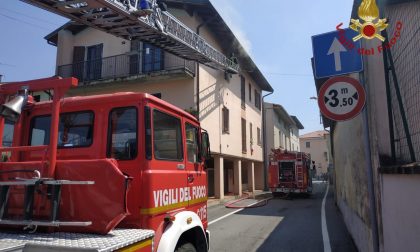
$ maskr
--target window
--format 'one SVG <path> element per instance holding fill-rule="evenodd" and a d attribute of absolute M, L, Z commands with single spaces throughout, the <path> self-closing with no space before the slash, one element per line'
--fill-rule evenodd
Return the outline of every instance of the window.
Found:
<path fill-rule="evenodd" d="M 247 152 L 246 139 L 246 120 L 242 118 L 241 121 L 241 125 L 242 141 L 242 152 L 245 153 Z"/>
<path fill-rule="evenodd" d="M 257 144 L 260 145 L 261 145 L 261 131 L 259 127 L 257 127 Z"/>
<path fill-rule="evenodd" d="M 74 112 L 70 113 L 64 113 L 60 115 L 59 123 L 58 142 L 58 147 L 64 148 L 69 147 L 86 147 L 91 145 L 93 140 L 93 126 L 94 116 L 93 112 Z M 50 132 L 51 116 L 37 116 L 32 119 L 31 126 L 30 146 L 44 145 L 48 145 L 50 141 Z"/>
<path fill-rule="evenodd" d="M 14 125 L 11 121 L 5 120 L 4 126 L 2 143 L 4 147 L 10 147 L 12 146 L 14 131 Z"/>
<path fill-rule="evenodd" d="M 229 109 L 228 109 L 224 106 L 222 110 L 222 114 L 223 128 L 222 133 L 229 133 Z"/>
<path fill-rule="evenodd" d="M 181 126 L 181 120 L 177 118 L 164 113 L 157 110 L 153 110 L 153 135 L 154 155 L 156 159 L 167 160 L 182 161 L 183 159 L 182 141 Z"/>
<path fill-rule="evenodd" d="M 41 95 L 33 95 L 33 98 L 35 102 L 40 102 L 41 100 Z"/>
<path fill-rule="evenodd" d="M 96 45 L 87 47 L 87 78 L 90 80 L 96 80 L 101 78 L 102 66 L 102 62 L 103 44 L 100 44 Z"/>
<path fill-rule="evenodd" d="M 249 124 L 250 130 L 249 128 L 250 136 L 250 144 L 252 145 L 253 144 L 253 140 L 252 127 L 252 123 Z"/>
<path fill-rule="evenodd" d="M 256 91 L 258 90 L 254 90 L 255 94 L 255 107 L 259 109 L 260 111 L 261 109 L 261 96 L 259 92 Z"/>
<path fill-rule="evenodd" d="M 143 73 L 147 73 L 155 71 L 163 70 L 164 63 L 164 59 L 162 50 L 161 49 L 150 44 L 144 43 L 143 46 Z"/>
<path fill-rule="evenodd" d="M 282 148 L 284 148 L 282 140 L 282 132 L 280 131 L 278 132 L 279 136 L 279 146 Z"/>
<path fill-rule="evenodd" d="M 152 159 L 152 141 L 151 122 L 151 111 L 150 107 L 146 106 L 144 108 L 144 116 L 145 136 L 145 151 L 147 161 Z"/>
<path fill-rule="evenodd" d="M 249 100 L 251 103 L 252 97 L 252 92 L 251 83 L 249 83 L 248 88 Z"/>
<path fill-rule="evenodd" d="M 306 142 L 306 148 L 310 148 L 310 142 Z"/>
<path fill-rule="evenodd" d="M 116 108 L 111 111 L 109 118 L 108 141 L 108 147 L 107 156 L 114 158 L 118 160 L 130 160 L 134 159 L 137 155 L 137 121 L 137 109 L 134 107 L 125 107 L 123 108 Z"/>
<path fill-rule="evenodd" d="M 325 161 L 328 161 L 328 153 L 326 152 L 324 152 Z"/>
<path fill-rule="evenodd" d="M 241 80 L 241 105 L 242 109 L 245 109 L 245 78 L 242 76 L 240 76 Z"/>
<path fill-rule="evenodd" d="M 195 163 L 199 162 L 199 146 L 198 141 L 199 133 L 198 128 L 195 127 L 187 123 L 186 126 L 186 136 L 187 156 L 187 160 L 190 162 Z"/>

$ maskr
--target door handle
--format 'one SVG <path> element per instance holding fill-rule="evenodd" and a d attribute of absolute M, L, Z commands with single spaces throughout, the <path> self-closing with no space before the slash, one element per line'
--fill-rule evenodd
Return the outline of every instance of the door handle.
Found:
<path fill-rule="evenodd" d="M 192 183 L 194 180 L 193 174 L 188 174 L 188 183 Z"/>
<path fill-rule="evenodd" d="M 184 170 L 185 169 L 185 165 L 183 164 L 177 164 L 177 169 L 180 170 Z"/>

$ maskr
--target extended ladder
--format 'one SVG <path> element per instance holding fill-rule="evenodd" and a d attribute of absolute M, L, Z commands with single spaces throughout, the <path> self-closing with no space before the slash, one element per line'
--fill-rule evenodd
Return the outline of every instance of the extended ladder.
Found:
<path fill-rule="evenodd" d="M 213 68 L 222 70 L 231 73 L 238 73 L 239 69 L 237 62 L 228 58 L 209 44 L 201 37 L 169 13 L 161 10 L 156 2 L 156 0 L 152 1 L 152 8 L 150 13 L 144 13 L 141 9 L 137 8 L 139 0 L 20 0 L 78 22 L 114 35 L 126 39 L 131 40 L 138 39 L 159 47 L 169 52 L 178 56 L 189 60 L 193 60 Z"/>
<path fill-rule="evenodd" d="M 304 180 L 303 182 L 304 177 L 303 170 L 303 157 L 302 153 L 296 153 L 296 169 L 297 187 L 302 189 Z"/>

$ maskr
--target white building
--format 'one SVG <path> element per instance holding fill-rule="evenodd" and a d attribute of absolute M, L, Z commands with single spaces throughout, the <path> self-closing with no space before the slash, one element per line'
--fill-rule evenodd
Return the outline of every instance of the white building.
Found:
<path fill-rule="evenodd" d="M 269 103 L 264 103 L 265 118 L 266 144 L 267 151 L 266 156 L 267 160 L 271 149 L 278 149 L 293 151 L 300 151 L 299 140 L 299 130 L 304 129 L 303 125 L 301 123 L 296 116 L 290 116 L 283 106 L 277 104 Z"/>
<path fill-rule="evenodd" d="M 325 174 L 328 172 L 328 168 L 332 162 L 330 155 L 329 145 L 330 137 L 329 132 L 322 130 L 308 133 L 300 136 L 300 148 L 302 152 L 309 153 L 311 156 L 311 160 L 315 162 L 316 170 L 316 174 L 319 175 Z"/>

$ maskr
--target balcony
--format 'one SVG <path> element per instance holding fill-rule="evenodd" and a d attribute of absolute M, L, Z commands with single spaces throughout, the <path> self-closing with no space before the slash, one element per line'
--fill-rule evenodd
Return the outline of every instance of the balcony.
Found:
<path fill-rule="evenodd" d="M 79 79 L 79 86 L 98 84 L 103 82 L 124 81 L 147 80 L 151 78 L 159 78 L 159 76 L 170 77 L 178 77 L 191 78 L 195 76 L 195 62 L 186 60 L 169 53 L 158 50 L 154 51 L 150 49 L 142 51 L 135 51 L 125 54 L 74 63 L 75 64 L 62 65 L 57 67 L 57 75 L 64 77 L 75 77 Z"/>

